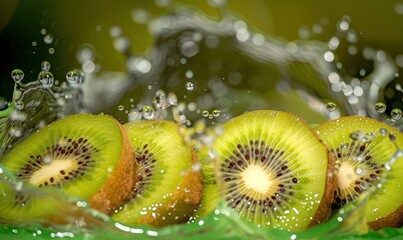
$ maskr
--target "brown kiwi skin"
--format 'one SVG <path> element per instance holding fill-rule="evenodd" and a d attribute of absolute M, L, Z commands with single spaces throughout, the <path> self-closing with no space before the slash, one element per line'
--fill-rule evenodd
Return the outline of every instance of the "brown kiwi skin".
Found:
<path fill-rule="evenodd" d="M 337 185 L 337 181 L 336 177 L 333 173 L 335 169 L 335 160 L 334 156 L 329 152 L 331 151 L 327 151 L 328 155 L 328 161 L 327 174 L 325 186 L 325 191 L 319 206 L 313 218 L 308 226 L 308 228 L 310 228 L 316 225 L 323 223 L 329 219 L 332 215 L 332 205 L 334 201 L 334 193 L 336 189 Z M 318 141 L 322 142 L 321 140 Z"/>
<path fill-rule="evenodd" d="M 146 224 L 158 228 L 174 224 L 185 223 L 189 221 L 193 214 L 195 209 L 197 209 L 201 202 L 202 198 L 203 191 L 202 174 L 200 171 L 196 171 L 190 168 L 185 176 L 179 185 L 179 188 L 172 192 L 172 195 L 167 203 L 160 207 L 155 212 L 159 217 L 155 218 L 150 214 L 142 219 L 137 223 L 141 224 Z M 189 148 L 192 152 L 192 160 L 194 164 L 199 162 L 195 152 L 193 149 Z M 173 211 L 171 210 L 175 209 L 175 214 L 168 215 L 167 213 Z M 186 193 L 183 189 L 187 188 L 191 194 Z M 161 217 L 165 217 L 165 221 L 160 221 Z M 181 216 L 177 219 L 175 219 L 175 216 Z M 173 209 L 172 206 L 176 206 Z"/>
<path fill-rule="evenodd" d="M 368 225 L 369 225 L 371 229 L 375 230 L 375 231 L 385 227 L 399 228 L 399 227 L 403 226 L 403 205 L 399 205 L 401 206 L 398 208 L 393 212 L 386 216 L 372 222 L 369 222 Z"/>
<path fill-rule="evenodd" d="M 132 149 L 131 144 L 125 129 L 120 123 L 116 121 L 120 128 L 123 143 L 120 158 L 114 170 L 111 175 L 104 184 L 99 191 L 89 198 L 89 202 L 91 207 L 109 215 L 113 213 L 117 209 L 121 206 L 122 203 L 126 202 L 130 195 L 131 190 L 135 187 L 135 178 L 137 171 L 138 166 L 137 162 L 134 158 L 133 147 Z"/>

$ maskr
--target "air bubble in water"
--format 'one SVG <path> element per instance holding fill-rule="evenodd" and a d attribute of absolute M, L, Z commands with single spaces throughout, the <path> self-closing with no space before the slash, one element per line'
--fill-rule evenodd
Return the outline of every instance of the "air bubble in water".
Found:
<path fill-rule="evenodd" d="M 328 102 L 326 105 L 327 110 L 331 112 L 335 111 L 336 109 L 336 104 L 332 102 Z"/>
<path fill-rule="evenodd" d="M 379 113 L 384 113 L 386 110 L 386 105 L 384 104 L 385 103 L 379 102 L 375 104 L 375 110 Z"/>
<path fill-rule="evenodd" d="M 48 54 L 54 54 L 55 50 L 54 48 L 49 48 L 48 52 L 50 53 Z"/>
<path fill-rule="evenodd" d="M 207 110 L 203 110 L 202 113 L 203 118 L 204 117 L 208 117 L 209 115 L 209 111 Z"/>
<path fill-rule="evenodd" d="M 45 37 L 43 39 L 46 44 L 51 44 L 52 43 L 54 39 L 52 34 L 49 33 L 43 36 Z"/>
<path fill-rule="evenodd" d="M 186 88 L 189 92 L 190 91 L 194 90 L 194 84 L 191 82 L 187 82 L 186 84 Z"/>
<path fill-rule="evenodd" d="M 52 86 L 54 82 L 54 78 L 52 73 L 47 71 L 41 71 L 38 77 L 41 83 L 44 88 L 48 88 L 52 87 Z"/>
<path fill-rule="evenodd" d="M 11 76 L 16 83 L 21 82 L 23 80 L 24 76 L 24 72 L 22 70 L 18 69 L 14 69 L 11 73 Z"/>
<path fill-rule="evenodd" d="M 51 67 L 51 66 L 50 62 L 46 61 L 44 61 L 41 63 L 41 67 L 42 71 L 49 71 Z"/>
<path fill-rule="evenodd" d="M 124 110 L 124 106 L 123 105 L 119 105 L 118 108 L 119 111 L 123 111 Z"/>
<path fill-rule="evenodd" d="M 37 47 L 37 43 L 38 42 L 34 41 L 30 44 L 35 47 L 36 45 Z"/>
<path fill-rule="evenodd" d="M 391 112 L 391 116 L 394 120 L 398 120 L 401 119 L 402 115 L 402 110 L 401 110 L 397 108 L 393 109 Z"/>
<path fill-rule="evenodd" d="M 78 69 L 77 69 L 69 71 L 66 75 L 66 79 L 70 87 L 74 88 L 78 88 L 83 84 L 85 77 L 84 73 L 80 70 Z"/>
<path fill-rule="evenodd" d="M 153 107 L 151 106 L 143 106 L 142 108 L 143 118 L 149 120 L 154 118 L 155 112 Z"/>

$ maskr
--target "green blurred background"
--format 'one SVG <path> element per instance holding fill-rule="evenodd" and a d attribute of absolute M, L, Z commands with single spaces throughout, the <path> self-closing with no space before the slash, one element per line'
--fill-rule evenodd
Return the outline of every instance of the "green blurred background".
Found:
<path fill-rule="evenodd" d="M 64 80 L 67 71 L 80 67 L 75 55 L 80 46 L 92 44 L 96 50 L 96 61 L 105 71 L 124 71 L 124 57 L 113 48 L 113 41 L 109 34 L 110 26 L 118 25 L 122 27 L 123 34 L 128 36 L 132 41 L 131 52 L 141 55 L 146 55 L 148 50 L 152 45 L 153 40 L 146 25 L 135 23 L 132 18 L 133 10 L 142 8 L 148 12 L 151 18 L 160 16 L 179 6 L 185 5 L 190 6 L 203 12 L 213 18 L 219 18 L 220 14 L 219 9 L 212 7 L 211 3 L 220 1 L 162 0 L 131 0 L 99 1 L 92 0 L 80 1 L 76 0 L 64 1 L 39 0 L 35 1 L 25 0 L 0 0 L 0 95 L 11 101 L 13 82 L 9 73 L 15 68 L 21 68 L 25 73 L 24 83 L 36 79 L 39 72 L 41 62 L 45 60 L 50 61 L 52 65 L 51 70 L 54 74 L 56 79 Z M 358 0 L 354 1 L 341 0 L 333 1 L 305 0 L 301 1 L 281 0 L 227 0 L 227 9 L 230 13 L 245 20 L 257 30 L 263 33 L 275 35 L 290 41 L 300 38 L 299 33 L 301 27 L 311 30 L 320 23 L 322 30 L 318 35 L 314 33 L 306 39 L 328 41 L 336 32 L 336 24 L 344 16 L 349 16 L 351 20 L 350 26 L 358 32 L 359 36 L 358 49 L 369 46 L 375 49 L 383 49 L 394 58 L 403 58 L 403 1 Z M 348 55 L 346 47 L 338 50 L 345 68 L 358 69 L 365 68 L 370 71 L 371 65 L 362 58 L 360 54 L 354 56 Z M 41 28 L 54 35 L 54 40 L 52 44 L 44 44 Z M 48 50 L 52 46 L 55 50 L 55 54 L 50 54 Z M 402 83 L 402 77 L 398 77 L 395 81 Z M 162 5 L 170 3 L 168 8 Z M 35 41 L 37 46 L 31 45 Z"/>

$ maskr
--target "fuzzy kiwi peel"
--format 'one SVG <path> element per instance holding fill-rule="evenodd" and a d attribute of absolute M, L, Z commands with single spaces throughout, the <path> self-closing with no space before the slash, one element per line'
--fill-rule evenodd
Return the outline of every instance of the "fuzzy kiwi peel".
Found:
<path fill-rule="evenodd" d="M 139 167 L 138 175 L 135 176 L 136 184 L 131 192 L 132 196 L 113 216 L 113 220 L 129 225 L 150 225 L 156 227 L 160 227 L 188 221 L 200 203 L 202 194 L 202 179 L 201 172 L 196 168 L 198 160 L 192 147 L 183 142 L 182 137 L 178 131 L 178 125 L 172 121 L 162 120 L 144 120 L 146 121 L 132 122 L 124 125 L 128 133 L 135 155 L 135 159 L 138 163 Z"/>
<path fill-rule="evenodd" d="M 138 165 L 133 159 L 132 149 L 124 128 L 113 117 L 106 115 L 76 114 L 56 121 L 36 132 L 20 143 L 2 157 L 1 164 L 10 172 L 16 176 L 19 181 L 33 189 L 40 188 L 46 191 L 59 191 L 65 195 L 88 201 L 89 206 L 104 213 L 109 214 L 121 205 L 127 198 L 135 183 L 133 179 Z M 0 214 L 2 219 L 14 221 L 29 218 L 45 218 L 58 213 L 46 210 L 51 201 L 43 197 L 36 197 L 28 191 L 22 197 L 22 192 L 12 190 L 8 195 L 1 199 Z"/>
<path fill-rule="evenodd" d="M 367 201 L 366 219 L 368 224 L 374 231 L 384 227 L 400 227 L 403 223 L 403 190 L 401 184 L 403 181 L 403 157 L 399 157 L 390 168 L 389 172 L 385 166 L 397 150 L 396 145 L 399 149 L 403 149 L 403 135 L 400 131 L 389 125 L 370 118 L 358 116 L 349 116 L 326 122 L 316 128 L 315 132 L 328 148 L 334 157 L 335 161 L 335 173 L 337 180 L 337 186 L 334 196 L 334 201 L 333 208 L 336 210 L 345 204 L 361 196 L 361 194 L 369 189 L 374 189 Z M 386 182 L 380 182 L 380 178 L 385 177 L 387 171 Z M 391 135 L 395 142 L 390 139 Z"/>
<path fill-rule="evenodd" d="M 278 111 L 262 110 L 247 113 L 234 118 L 224 124 L 224 133 L 215 140 L 212 148 L 217 155 L 216 160 L 216 175 L 222 192 L 222 196 L 229 206 L 240 213 L 244 218 L 262 227 L 300 231 L 326 221 L 331 213 L 331 205 L 335 184 L 335 177 L 327 171 L 332 170 L 333 161 L 328 159 L 332 157 L 327 150 L 304 120 L 292 114 Z"/>

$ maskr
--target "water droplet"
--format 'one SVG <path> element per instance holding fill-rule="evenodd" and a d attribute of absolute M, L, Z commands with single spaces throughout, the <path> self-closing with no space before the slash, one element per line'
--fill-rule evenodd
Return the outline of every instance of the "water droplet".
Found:
<path fill-rule="evenodd" d="M 381 127 L 380 132 L 383 136 L 386 136 L 387 132 L 388 131 L 384 128 L 382 128 Z"/>
<path fill-rule="evenodd" d="M 41 71 L 38 77 L 41 83 L 44 88 L 48 88 L 52 87 L 52 86 L 54 82 L 54 78 L 52 73 L 47 71 Z"/>
<path fill-rule="evenodd" d="M 202 113 L 203 118 L 204 117 L 208 117 L 209 115 L 209 111 L 207 110 L 203 110 Z"/>
<path fill-rule="evenodd" d="M 44 61 L 41 63 L 41 67 L 42 71 L 49 71 L 51 67 L 51 66 L 50 62 L 46 61 Z"/>
<path fill-rule="evenodd" d="M 194 88 L 194 84 L 191 82 L 187 82 L 186 84 L 186 88 L 188 91 L 192 91 Z"/>
<path fill-rule="evenodd" d="M 34 41 L 30 44 L 33 46 L 37 46 L 37 42 L 35 41 Z"/>
<path fill-rule="evenodd" d="M 386 110 L 386 105 L 384 104 L 385 103 L 379 102 L 375 104 L 375 110 L 379 113 L 384 113 Z"/>
<path fill-rule="evenodd" d="M 170 105 L 172 106 L 176 106 L 178 104 L 178 100 L 176 94 L 172 92 L 170 92 L 169 94 L 168 92 L 168 96 L 167 99 Z"/>
<path fill-rule="evenodd" d="M 119 105 L 118 108 L 119 111 L 123 111 L 124 110 L 124 106 L 123 105 Z"/>
<path fill-rule="evenodd" d="M 219 111 L 221 110 L 216 109 L 212 111 L 212 115 L 215 117 L 219 117 L 221 112 Z"/>
<path fill-rule="evenodd" d="M 52 34 L 49 33 L 43 36 L 45 37 L 43 39 L 46 44 L 51 44 L 52 43 L 54 39 Z"/>
<path fill-rule="evenodd" d="M 354 140 L 358 140 L 362 139 L 365 135 L 364 133 L 360 131 L 355 131 L 357 132 L 354 132 L 350 134 L 350 138 Z"/>
<path fill-rule="evenodd" d="M 401 119 L 402 115 L 402 110 L 401 110 L 397 108 L 393 109 L 391 112 L 391 116 L 394 120 L 398 120 Z"/>
<path fill-rule="evenodd" d="M 49 48 L 48 52 L 50 53 L 48 54 L 54 54 L 55 50 L 54 48 Z"/>
<path fill-rule="evenodd" d="M 128 117 L 128 121 L 131 122 L 140 121 L 142 118 L 142 114 L 137 110 L 139 109 L 133 109 L 129 112 Z"/>
<path fill-rule="evenodd" d="M 14 69 L 11 73 L 11 76 L 16 83 L 21 82 L 23 80 L 24 76 L 24 72 L 22 70 L 18 69 Z"/>
<path fill-rule="evenodd" d="M 155 114 L 154 108 L 151 106 L 143 106 L 142 108 L 143 118 L 149 120 L 149 119 L 153 119 Z"/>
<path fill-rule="evenodd" d="M 78 88 L 83 84 L 85 77 L 84 73 L 80 70 L 78 69 L 77 69 L 69 71 L 66 75 L 66 79 L 70 87 L 74 88 Z"/>
<path fill-rule="evenodd" d="M 187 104 L 189 105 L 187 106 L 189 111 L 195 111 L 197 108 L 197 104 L 195 102 L 191 102 Z"/>
<path fill-rule="evenodd" d="M 208 117 L 209 119 L 213 119 L 213 114 L 209 114 Z"/>
<path fill-rule="evenodd" d="M 15 108 L 19 110 L 22 110 L 24 107 L 24 103 L 21 101 L 17 101 L 15 104 Z"/>
<path fill-rule="evenodd" d="M 326 105 L 327 110 L 331 112 L 335 111 L 336 109 L 336 104 L 332 102 L 328 102 Z"/>

